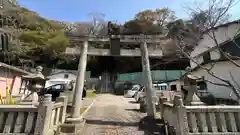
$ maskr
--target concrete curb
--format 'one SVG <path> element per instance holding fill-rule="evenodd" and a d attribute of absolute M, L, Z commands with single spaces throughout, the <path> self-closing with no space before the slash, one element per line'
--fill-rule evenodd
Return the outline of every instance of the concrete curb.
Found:
<path fill-rule="evenodd" d="M 96 100 L 95 98 L 92 102 L 87 108 L 80 116 L 82 118 L 86 115 L 89 110 L 93 105 Z"/>

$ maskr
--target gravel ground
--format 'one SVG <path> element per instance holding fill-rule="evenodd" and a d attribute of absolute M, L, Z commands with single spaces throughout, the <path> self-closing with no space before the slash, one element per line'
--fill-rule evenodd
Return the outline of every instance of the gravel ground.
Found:
<path fill-rule="evenodd" d="M 86 121 L 83 132 L 83 135 L 144 135 L 144 131 L 139 131 L 138 127 L 138 123 L 141 118 L 145 115 L 137 111 L 138 107 L 139 109 L 139 104 L 133 103 L 133 99 L 129 99 L 125 98 L 122 96 L 117 96 L 109 94 L 99 94 L 101 95 L 97 95 L 95 103 L 85 116 Z"/>

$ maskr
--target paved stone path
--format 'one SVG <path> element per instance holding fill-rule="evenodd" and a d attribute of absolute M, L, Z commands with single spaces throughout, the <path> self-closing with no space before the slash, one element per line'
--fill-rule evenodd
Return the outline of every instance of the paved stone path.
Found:
<path fill-rule="evenodd" d="M 95 98 L 96 97 L 93 97 L 89 98 L 84 98 L 82 105 L 82 107 L 86 108 L 92 103 Z"/>
<path fill-rule="evenodd" d="M 84 125 L 83 135 L 144 135 L 144 132 L 138 130 L 138 123 L 139 121 L 144 115 L 135 110 L 139 108 L 139 104 L 134 103 L 130 103 L 132 99 L 127 99 L 121 96 L 117 96 L 109 94 L 99 94 L 101 95 L 97 95 L 95 103 L 85 116 L 86 122 L 85 127 Z"/>

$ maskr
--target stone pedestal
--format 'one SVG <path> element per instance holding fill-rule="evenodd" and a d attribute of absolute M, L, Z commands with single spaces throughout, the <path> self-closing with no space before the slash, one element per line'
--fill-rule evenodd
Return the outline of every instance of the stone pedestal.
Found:
<path fill-rule="evenodd" d="M 197 87 L 194 85 L 190 86 L 192 85 L 189 86 L 184 86 L 183 88 L 188 91 L 188 94 L 184 96 L 186 96 L 186 97 L 184 101 L 183 100 L 184 104 L 185 105 L 204 105 L 203 101 L 202 103 L 200 99 L 196 94 L 197 90 Z"/>
<path fill-rule="evenodd" d="M 82 132 L 84 128 L 85 122 L 86 120 L 81 117 L 79 118 L 68 118 L 66 119 L 66 123 L 62 125 L 61 125 L 60 129 L 61 128 L 60 132 L 65 133 L 82 133 Z"/>

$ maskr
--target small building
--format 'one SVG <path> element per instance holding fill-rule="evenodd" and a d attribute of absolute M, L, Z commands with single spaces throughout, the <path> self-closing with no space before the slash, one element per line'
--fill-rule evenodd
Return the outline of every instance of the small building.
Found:
<path fill-rule="evenodd" d="M 54 79 L 63 79 L 76 80 L 77 76 L 77 71 L 75 70 L 59 70 L 53 69 L 55 70 L 52 70 L 51 74 L 48 76 L 47 77 L 49 80 Z"/>
<path fill-rule="evenodd" d="M 235 62 L 240 64 L 240 60 L 238 59 L 240 55 L 240 35 L 239 31 L 240 25 L 240 21 L 238 20 L 215 27 L 212 31 L 214 31 L 216 39 L 215 41 L 211 33 L 212 32 L 207 32 L 203 35 L 201 40 L 197 44 L 197 45 L 191 53 L 191 58 L 190 62 L 191 68 L 191 74 L 202 77 L 205 83 L 204 85 L 202 84 L 200 89 L 204 89 L 212 94 L 217 98 L 232 99 L 236 100 L 237 98 L 232 89 L 226 86 L 228 84 L 221 80 L 226 80 L 235 86 L 240 85 L 240 70 L 239 66 L 236 66 Z M 215 43 L 218 42 L 218 45 Z M 231 60 L 227 59 L 230 58 Z M 210 69 L 208 70 L 205 69 Z"/>
<path fill-rule="evenodd" d="M 168 86 L 169 86 L 169 90 L 172 91 L 181 91 L 181 87 L 185 84 L 184 83 L 182 80 L 178 79 L 174 80 L 172 80 L 167 82 Z"/>
<path fill-rule="evenodd" d="M 46 87 L 50 86 L 54 84 L 58 84 L 64 82 L 76 81 L 78 72 L 77 70 L 71 70 L 57 69 L 53 69 L 50 74 L 50 76 L 49 74 L 46 78 L 48 79 L 46 82 L 45 88 Z M 85 76 L 85 80 L 87 80 L 87 83 L 90 78 L 91 73 L 88 71 L 86 71 Z"/>
<path fill-rule="evenodd" d="M 48 80 L 46 82 L 45 87 L 48 87 L 52 85 L 63 83 L 68 83 L 72 81 L 76 81 L 77 75 L 77 71 L 65 70 L 59 70 L 53 69 L 55 70 L 52 70 L 51 74 L 48 76 L 47 77 Z"/>
<path fill-rule="evenodd" d="M 73 70 L 57 69 L 52 69 L 51 73 L 49 73 L 51 74 L 46 77 L 49 79 L 63 79 L 76 80 L 78 72 L 77 70 Z M 91 74 L 91 73 L 90 71 L 86 71 L 85 75 L 85 79 L 88 80 L 90 78 Z"/>
<path fill-rule="evenodd" d="M 6 95 L 6 87 L 8 87 L 13 96 L 18 95 L 20 92 L 21 85 L 22 81 L 22 79 L 21 79 L 23 75 L 27 75 L 31 74 L 31 73 L 16 67 L 0 62 L 0 93 L 4 98 Z"/>

